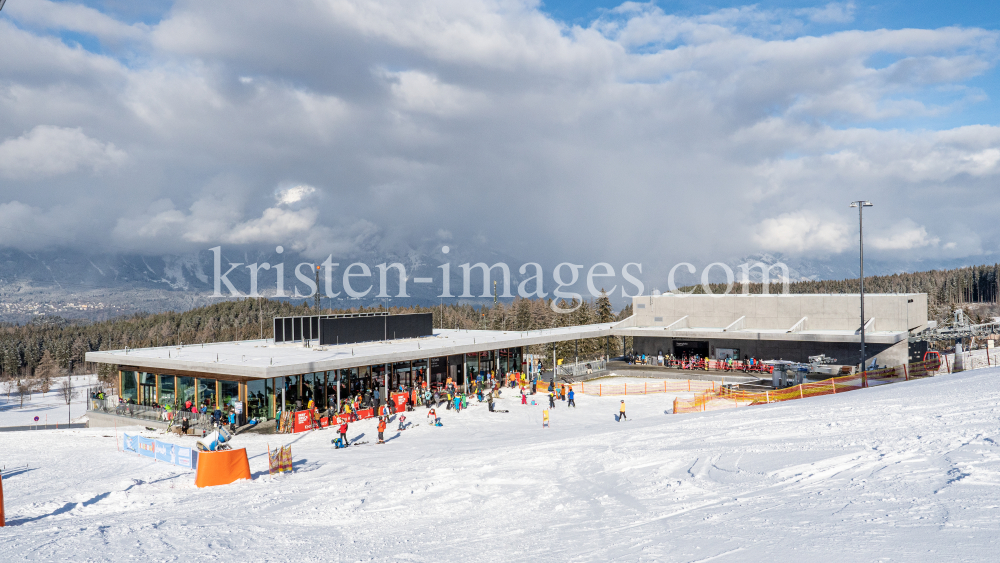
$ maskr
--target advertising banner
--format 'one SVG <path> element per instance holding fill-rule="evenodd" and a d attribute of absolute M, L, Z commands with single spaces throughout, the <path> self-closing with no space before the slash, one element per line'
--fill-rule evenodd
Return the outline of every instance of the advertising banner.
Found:
<path fill-rule="evenodd" d="M 155 458 L 159 461 L 163 461 L 169 463 L 174 463 L 174 450 L 175 446 L 172 444 L 159 441 L 155 441 Z"/>
<path fill-rule="evenodd" d="M 398 394 L 393 394 L 392 398 L 395 404 L 397 412 L 404 412 L 407 401 L 407 393 L 400 393 Z"/>
<path fill-rule="evenodd" d="M 311 411 L 296 411 L 294 415 L 293 433 L 303 432 L 312 429 L 312 415 Z"/>
<path fill-rule="evenodd" d="M 196 456 L 191 448 L 175 446 L 176 454 L 176 465 L 188 469 L 192 469 L 196 467 Z"/>
<path fill-rule="evenodd" d="M 138 436 L 131 436 L 125 433 L 124 438 L 124 451 L 138 454 Z"/>
<path fill-rule="evenodd" d="M 138 436 L 139 448 L 139 454 L 148 457 L 155 457 L 155 444 L 154 440 L 140 436 Z"/>
<path fill-rule="evenodd" d="M 328 427 L 329 425 L 329 418 L 327 417 L 322 417 L 320 420 L 320 426 L 324 428 Z"/>

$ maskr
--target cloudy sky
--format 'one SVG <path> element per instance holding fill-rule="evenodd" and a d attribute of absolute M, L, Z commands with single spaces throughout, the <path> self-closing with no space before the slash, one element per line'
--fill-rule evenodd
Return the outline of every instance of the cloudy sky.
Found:
<path fill-rule="evenodd" d="M 1000 10 L 995 2 L 842 2 L 649 2 L 471 0 L 101 1 L 8 0 L 0 15 L 0 244 L 30 250 L 48 246 L 86 246 L 156 254 L 201 251 L 213 246 L 286 246 L 311 257 L 441 245 L 486 249 L 527 260 L 710 262 L 758 252 L 822 258 L 854 256 L 857 218 L 847 202 L 863 198 L 876 203 L 866 214 L 866 241 L 872 256 L 940 261 L 991 256 L 1000 248 L 1000 123 L 998 69 Z"/>

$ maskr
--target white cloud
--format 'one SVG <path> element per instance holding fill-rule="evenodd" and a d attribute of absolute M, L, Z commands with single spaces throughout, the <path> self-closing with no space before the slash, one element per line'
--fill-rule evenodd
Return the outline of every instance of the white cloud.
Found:
<path fill-rule="evenodd" d="M 882 235 L 873 237 L 871 244 L 874 248 L 884 250 L 908 250 L 926 247 L 932 245 L 936 245 L 940 242 L 939 238 L 929 236 L 925 227 L 916 225 L 911 222 L 907 222 L 890 232 Z"/>
<path fill-rule="evenodd" d="M 81 169 L 87 169 L 97 172 L 120 165 L 126 158 L 126 154 L 111 143 L 103 143 L 84 134 L 80 128 L 68 128 L 43 125 L 39 125 L 20 137 L 6 140 L 0 144 L 0 174 L 9 178 L 30 179 L 39 179 L 71 173 Z"/>
<path fill-rule="evenodd" d="M 279 204 L 288 205 L 299 202 L 316 192 L 316 188 L 315 187 L 303 184 L 282 189 L 277 192 L 276 197 Z"/>
<path fill-rule="evenodd" d="M 59 227 L 141 249 L 201 249 L 217 244 L 282 244 L 289 248 L 351 252 L 452 240 L 495 244 L 494 250 L 543 260 L 569 253 L 610 260 L 633 248 L 636 261 L 672 263 L 693 256 L 727 257 L 760 250 L 836 254 L 852 247 L 853 220 L 845 206 L 851 199 L 873 199 L 872 252 L 952 257 L 981 248 L 1000 248 L 1000 229 L 992 225 L 1000 204 L 991 197 L 1000 168 L 1000 130 L 961 113 L 984 97 L 968 80 L 991 73 L 999 52 L 997 31 L 969 28 L 856 30 L 847 25 L 856 9 L 852 3 L 833 3 L 802 11 L 742 6 L 691 15 L 669 13 L 652 3 L 625 3 L 589 26 L 566 25 L 543 14 L 537 2 L 478 0 L 429 2 L 345 0 L 289 3 L 281 11 L 257 0 L 175 3 L 160 23 L 132 26 L 90 8 L 65 16 L 66 3 L 37 2 L 14 24 L 0 17 L 5 54 L 0 64 L 0 204 L 31 217 L 60 217 Z M 125 45 L 97 54 L 62 40 L 59 29 L 94 34 Z M 581 217 L 614 223 L 614 237 L 604 229 L 580 228 Z M 969 125 L 935 130 L 932 120 L 936 115 Z M 77 213 L 53 216 L 56 201 Z M 978 224 L 978 240 L 957 227 Z M 936 239 L 959 242 L 949 250 Z M 885 54 L 894 62 L 876 69 Z M 888 217 L 912 217 L 912 225 Z"/>
<path fill-rule="evenodd" d="M 777 217 L 764 219 L 755 233 L 755 239 L 762 249 L 794 253 L 810 252 L 824 255 L 843 252 L 850 244 L 848 230 L 845 225 L 835 221 L 826 221 L 813 213 L 802 211 L 783 214 Z"/>

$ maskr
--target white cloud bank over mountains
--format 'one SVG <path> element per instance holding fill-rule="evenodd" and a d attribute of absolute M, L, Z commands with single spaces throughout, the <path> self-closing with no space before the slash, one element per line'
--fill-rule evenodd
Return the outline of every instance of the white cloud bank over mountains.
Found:
<path fill-rule="evenodd" d="M 59 242 L 106 240 L 113 248 L 158 253 L 202 250 L 217 244 L 282 245 L 315 256 L 430 244 L 447 236 L 452 247 L 480 245 L 527 260 L 711 262 L 760 251 L 826 256 L 855 251 L 857 218 L 847 202 L 864 197 L 877 205 L 865 213 L 872 252 L 935 260 L 995 252 L 1000 244 L 1000 199 L 993 197 L 1000 168 L 1000 126 L 975 123 L 939 130 L 905 126 L 990 101 L 970 81 L 994 70 L 1000 34 L 993 30 L 967 28 L 851 30 L 853 3 L 834 3 L 796 10 L 766 11 L 753 6 L 688 16 L 670 14 L 652 4 L 625 3 L 585 27 L 564 25 L 542 13 L 537 2 L 505 0 L 371 1 L 177 1 L 157 23 L 125 22 L 83 4 L 18 0 L 0 12 L 0 220 L 0 243 L 28 248 Z M 814 24 L 841 25 L 842 31 L 813 34 Z"/>

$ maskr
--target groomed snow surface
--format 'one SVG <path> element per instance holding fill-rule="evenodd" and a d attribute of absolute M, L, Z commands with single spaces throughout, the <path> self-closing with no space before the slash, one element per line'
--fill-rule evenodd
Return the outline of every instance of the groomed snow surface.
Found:
<path fill-rule="evenodd" d="M 72 422 L 76 422 L 86 414 L 87 391 L 98 383 L 96 375 L 71 375 L 74 395 L 70 405 L 67 405 L 61 388 L 66 378 L 58 378 L 47 393 L 37 392 L 25 397 L 23 405 L 19 396 L 13 391 L 8 394 L 9 389 L 4 385 L 0 394 L 0 427 L 42 425 L 66 424 L 72 416 Z M 0 465 L 6 458 L 0 449 Z M 33 420 L 36 416 L 40 419 L 37 423 Z"/>
<path fill-rule="evenodd" d="M 627 396 L 628 422 L 615 422 L 620 398 L 578 395 L 576 411 L 560 402 L 551 414 L 551 428 L 541 428 L 542 405 L 522 406 L 509 391 L 496 405 L 510 413 L 489 413 L 484 403 L 459 414 L 440 409 L 444 427 L 430 427 L 422 408 L 406 416 L 411 428 L 399 434 L 393 421 L 386 445 L 375 445 L 374 421 L 352 424 L 348 436 L 369 443 L 342 450 L 331 449 L 332 429 L 293 436 L 238 436 L 233 442 L 248 449 L 254 481 L 197 490 L 192 472 L 117 451 L 114 429 L 0 433 L 8 527 L 0 529 L 0 560 L 147 561 L 724 561 L 833 562 L 856 561 L 995 561 L 1000 559 L 1000 369 L 986 369 L 799 401 L 688 415 L 669 415 L 673 395 Z M 295 474 L 268 477 L 265 447 L 292 444 Z M 172 440 L 193 446 L 193 438 Z"/>

